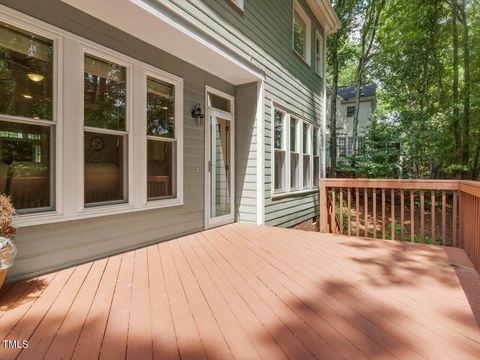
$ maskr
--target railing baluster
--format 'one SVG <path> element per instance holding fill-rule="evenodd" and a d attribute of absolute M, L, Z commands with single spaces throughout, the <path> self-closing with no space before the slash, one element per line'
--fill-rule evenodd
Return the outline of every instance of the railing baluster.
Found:
<path fill-rule="evenodd" d="M 446 192 L 444 189 L 442 192 L 442 245 L 445 246 L 446 244 L 446 200 Z"/>
<path fill-rule="evenodd" d="M 336 222 L 336 188 L 334 187 L 332 187 L 332 218 L 331 222 L 333 230 L 334 235 L 335 234 L 337 233 Z"/>
<path fill-rule="evenodd" d="M 458 214 L 457 213 L 458 209 L 457 196 L 457 191 L 453 191 L 453 198 L 452 225 L 452 238 L 453 244 L 452 244 L 455 248 L 457 245 L 457 218 Z M 476 222 L 474 221 L 476 220 L 472 219 L 472 223 Z"/>
<path fill-rule="evenodd" d="M 423 243 L 425 242 L 424 237 L 425 239 L 425 220 L 424 205 L 425 201 L 424 196 L 424 190 L 421 190 L 420 194 L 421 196 L 421 202 L 420 206 L 421 216 L 421 242 Z"/>
<path fill-rule="evenodd" d="M 377 207 L 376 188 L 374 188 L 372 189 L 373 201 L 373 238 L 376 239 L 377 237 Z"/>
<path fill-rule="evenodd" d="M 391 189 L 391 229 L 392 227 L 391 234 L 391 239 L 394 240 L 395 240 L 395 194 L 394 189 Z"/>
<path fill-rule="evenodd" d="M 415 240 L 415 192 L 412 188 L 410 191 L 410 222 L 411 222 L 410 226 L 410 230 L 411 242 L 414 242 Z"/>
<path fill-rule="evenodd" d="M 356 232 L 356 236 L 359 236 L 359 213 L 360 209 L 359 202 L 359 187 L 357 187 L 355 188 L 356 198 Z"/>
<path fill-rule="evenodd" d="M 348 214 L 347 218 L 348 236 L 351 236 L 351 189 L 350 187 L 348 188 L 347 199 Z"/>
<path fill-rule="evenodd" d="M 340 215 L 340 234 L 344 235 L 343 234 L 343 188 L 339 188 L 340 193 L 340 197 L 339 201 L 340 201 L 339 207 Z"/>
<path fill-rule="evenodd" d="M 382 188 L 382 239 L 385 240 L 386 226 L 385 201 L 385 190 L 386 189 Z"/>
<path fill-rule="evenodd" d="M 404 219 L 405 221 L 404 214 L 404 208 L 405 204 L 404 199 L 404 191 L 402 188 L 400 191 L 400 205 L 401 215 L 400 219 L 401 227 L 401 240 L 404 241 Z"/>
<path fill-rule="evenodd" d="M 368 238 L 369 230 L 368 211 L 368 188 L 365 187 L 364 190 L 364 224 L 365 228 L 364 232 L 364 236 Z"/>
<path fill-rule="evenodd" d="M 435 190 L 431 190 L 431 228 L 432 244 L 436 245 L 436 198 L 436 194 Z"/>

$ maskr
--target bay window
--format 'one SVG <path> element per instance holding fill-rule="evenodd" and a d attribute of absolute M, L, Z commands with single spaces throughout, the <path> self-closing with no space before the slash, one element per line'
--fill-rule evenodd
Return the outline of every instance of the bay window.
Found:
<path fill-rule="evenodd" d="M 175 178 L 176 170 L 177 134 L 175 130 L 175 86 L 166 82 L 151 77 L 147 77 L 147 196 L 148 200 L 154 200 L 176 196 L 176 183 Z"/>
<path fill-rule="evenodd" d="M 286 158 L 285 125 L 285 113 L 276 109 L 274 111 L 274 191 L 280 192 L 286 190 L 286 166 L 285 162 Z"/>
<path fill-rule="evenodd" d="M 0 22 L 0 192 L 11 196 L 12 201 L 19 214 L 55 210 L 55 148 L 56 122 L 53 109 L 54 95 L 54 59 L 55 49 L 53 41 L 37 34 Z"/>
<path fill-rule="evenodd" d="M 126 106 L 127 90 L 126 75 L 127 71 L 125 67 L 89 54 L 84 54 L 84 198 L 85 206 L 93 206 L 124 202 L 128 201 L 127 180 L 127 156 L 128 140 Z"/>

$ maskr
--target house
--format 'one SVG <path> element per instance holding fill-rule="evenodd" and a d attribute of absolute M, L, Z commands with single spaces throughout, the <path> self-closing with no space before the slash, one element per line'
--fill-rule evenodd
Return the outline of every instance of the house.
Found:
<path fill-rule="evenodd" d="M 80 0 L 24 1 L 0 0 L 0 187 L 11 196 L 18 211 L 16 222 L 20 228 L 16 239 L 19 255 L 9 280 L 27 277 L 237 221 L 287 227 L 310 220 L 318 214 L 318 180 L 325 174 L 325 37 L 338 28 L 339 22 L 328 0 L 284 0 L 278 1 L 210 0 L 195 1 L 151 0 L 84 1 Z"/>
<path fill-rule="evenodd" d="M 356 85 L 338 87 L 336 104 L 337 108 L 337 159 L 340 163 L 352 155 L 353 151 L 352 147 L 353 129 L 353 119 L 355 111 L 355 99 Z M 361 149 L 366 134 L 371 124 L 371 120 L 377 104 L 376 89 L 376 84 L 370 83 L 361 86 L 361 92 L 358 125 L 358 147 Z M 327 102 L 328 106 L 327 114 L 327 118 L 330 123 L 331 119 L 331 99 L 332 93 L 329 89 Z M 326 162 L 328 167 L 330 163 L 330 157 L 329 144 L 330 138 L 327 134 L 327 158 Z"/>

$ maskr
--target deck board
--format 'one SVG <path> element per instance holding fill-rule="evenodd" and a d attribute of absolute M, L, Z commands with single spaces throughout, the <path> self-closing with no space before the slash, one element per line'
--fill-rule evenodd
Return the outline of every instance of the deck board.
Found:
<path fill-rule="evenodd" d="M 0 359 L 227 359 L 477 359 L 480 352 L 480 278 L 462 250 L 399 242 L 366 240 L 357 238 L 242 224 L 232 224 L 9 285 L 0 291 L 0 339 L 29 340 L 28 349 L 0 349 Z"/>

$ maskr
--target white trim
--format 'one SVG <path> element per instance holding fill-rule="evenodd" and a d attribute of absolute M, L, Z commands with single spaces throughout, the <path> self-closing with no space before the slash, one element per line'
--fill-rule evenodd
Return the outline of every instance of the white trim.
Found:
<path fill-rule="evenodd" d="M 257 107 L 256 111 L 257 145 L 257 185 L 256 189 L 257 195 L 257 225 L 264 225 L 265 213 L 265 165 L 265 140 L 264 136 L 265 116 L 265 109 L 264 105 L 265 93 L 265 83 L 263 79 L 257 82 Z"/>
<path fill-rule="evenodd" d="M 33 123 L 45 126 L 54 123 L 56 134 L 55 143 L 56 147 L 55 158 L 56 207 L 55 211 L 17 215 L 14 220 L 15 224 L 20 227 L 74 220 L 183 205 L 183 120 L 183 79 L 110 49 L 50 25 L 19 12 L 0 5 L 0 21 L 53 40 L 54 44 L 54 97 L 53 120 L 30 120 L 21 117 L 1 116 L 7 120 L 23 123 Z M 151 73 L 155 77 L 176 85 L 176 109 L 177 165 L 177 197 L 153 201 L 146 203 L 146 167 L 142 170 L 142 159 L 146 157 L 146 147 L 138 146 L 142 141 L 146 144 L 146 124 L 145 100 L 147 87 L 142 85 L 147 73 Z M 128 147 L 127 151 L 128 203 L 84 208 L 84 160 L 83 138 L 85 130 L 122 135 L 128 134 Z M 84 82 L 83 75 L 84 59 L 84 52 L 127 67 L 127 99 L 126 110 L 127 114 L 125 131 L 107 130 L 83 126 L 84 96 L 83 90 Z M 63 126 L 64 120 L 69 126 Z"/>
<path fill-rule="evenodd" d="M 311 66 L 311 48 L 312 28 L 311 21 L 303 7 L 299 4 L 297 0 L 292 1 L 292 23 L 291 27 L 292 35 L 292 48 L 293 52 L 299 56 L 304 62 Z M 295 21 L 295 15 L 296 13 L 305 24 L 305 53 L 303 56 L 296 51 L 294 47 L 294 29 L 293 29 Z"/>
<path fill-rule="evenodd" d="M 63 213 L 64 204 L 63 191 L 63 96 L 63 38 L 50 27 L 23 14 L 12 10 L 0 4 L 0 21 L 4 23 L 9 24 L 25 31 L 39 35 L 52 41 L 54 54 L 53 61 L 53 83 L 52 120 L 36 120 L 23 117 L 4 115 L 0 115 L 4 119 L 16 122 L 43 125 L 49 125 L 49 127 L 55 129 L 55 137 L 50 139 L 51 143 L 54 141 L 55 151 L 49 155 L 53 160 L 50 166 L 50 170 L 54 175 L 50 180 L 54 188 L 51 194 L 53 202 L 51 206 L 55 209 L 50 212 L 55 215 Z M 23 216 L 35 216 L 43 213 L 31 213 Z"/>
<path fill-rule="evenodd" d="M 206 106 L 205 125 L 205 183 L 205 228 L 210 228 L 234 222 L 235 218 L 235 204 L 236 203 L 235 192 L 235 121 L 234 112 L 235 100 L 234 96 L 225 93 L 209 86 L 205 86 L 205 102 Z M 230 121 L 230 132 L 231 150 L 230 154 L 231 158 L 230 173 L 231 190 L 230 199 L 231 203 L 230 214 L 214 218 L 211 218 L 211 201 L 212 193 L 211 188 L 212 184 L 209 169 L 209 162 L 212 139 L 210 138 L 211 120 L 214 117 L 219 117 Z M 231 111 L 228 113 L 208 106 L 208 94 L 214 94 L 230 101 L 231 105 Z"/>

